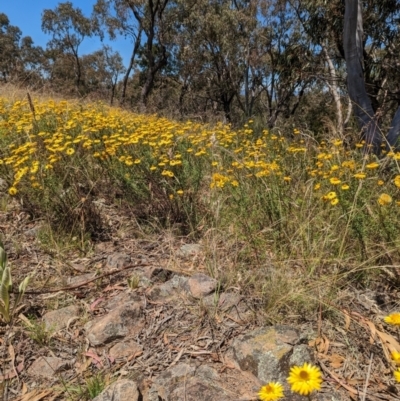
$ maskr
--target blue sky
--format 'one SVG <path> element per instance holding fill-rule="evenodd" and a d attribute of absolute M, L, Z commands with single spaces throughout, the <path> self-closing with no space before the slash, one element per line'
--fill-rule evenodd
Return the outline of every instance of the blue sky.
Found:
<path fill-rule="evenodd" d="M 53 9 L 61 2 L 57 0 L 0 0 L 0 13 L 4 13 L 8 16 L 11 25 L 17 26 L 21 29 L 23 36 L 31 36 L 35 45 L 39 45 L 45 48 L 47 43 L 50 39 L 50 36 L 44 34 L 41 30 L 41 15 L 44 9 Z M 120 38 L 112 42 L 107 42 L 115 51 L 119 51 L 124 60 L 124 64 L 127 65 L 132 47 L 130 41 Z M 101 47 L 101 41 L 97 38 L 88 38 L 81 44 L 80 51 L 81 55 L 93 52 Z M 94 4 L 97 0 L 70 0 L 75 7 L 79 7 L 86 16 L 90 16 Z"/>

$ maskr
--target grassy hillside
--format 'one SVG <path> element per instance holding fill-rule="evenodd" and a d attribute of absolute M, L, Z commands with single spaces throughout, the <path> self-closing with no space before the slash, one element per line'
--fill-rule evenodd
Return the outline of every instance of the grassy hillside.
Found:
<path fill-rule="evenodd" d="M 34 96 L 32 102 L 27 97 L 19 99 L 0 98 L 0 175 L 5 181 L 6 189 L 2 196 L 3 208 L 14 197 L 20 201 L 33 218 L 45 220 L 54 238 L 66 238 L 84 253 L 87 244 L 107 238 L 108 226 L 99 210 L 99 202 L 117 204 L 148 233 L 170 228 L 176 235 L 189 236 L 204 243 L 209 251 L 208 265 L 211 274 L 232 285 L 239 285 L 246 291 L 260 297 L 271 312 L 271 320 L 278 320 L 287 306 L 307 313 L 319 301 L 329 309 L 341 288 L 348 285 L 371 286 L 383 273 L 385 278 L 396 281 L 395 266 L 399 264 L 400 169 L 398 163 L 400 154 L 389 152 L 381 159 L 362 155 L 360 143 L 353 149 L 344 148 L 342 138 L 327 138 L 319 143 L 295 127 L 290 133 L 256 128 L 251 120 L 240 129 L 234 130 L 227 125 L 205 125 L 190 121 L 178 122 L 155 116 L 134 114 L 97 103 L 87 104 L 71 101 L 40 100 Z"/>

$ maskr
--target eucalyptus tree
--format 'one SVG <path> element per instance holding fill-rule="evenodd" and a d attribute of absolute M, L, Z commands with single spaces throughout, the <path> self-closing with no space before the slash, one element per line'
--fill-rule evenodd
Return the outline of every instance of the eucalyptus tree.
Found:
<path fill-rule="evenodd" d="M 45 60 L 44 51 L 41 46 L 35 46 L 33 41 L 30 36 L 26 36 L 21 39 L 20 44 L 19 57 L 23 70 L 20 74 L 19 78 L 24 84 L 39 85 L 43 83 L 44 79 L 44 68 Z"/>
<path fill-rule="evenodd" d="M 304 95 L 315 79 L 315 49 L 312 42 L 303 33 L 301 25 L 292 9 L 284 1 L 275 0 L 262 3 L 260 16 L 261 32 L 258 43 L 257 49 L 261 62 L 258 67 L 266 100 L 267 118 L 268 126 L 273 127 L 280 115 L 288 116 L 294 115 Z"/>
<path fill-rule="evenodd" d="M 167 32 L 170 26 L 166 22 L 168 6 L 173 1 L 169 0 L 98 0 L 94 7 L 94 16 L 100 21 L 101 25 L 106 27 L 111 38 L 115 39 L 117 33 L 132 38 L 133 43 L 133 47 L 130 60 L 123 82 L 123 89 L 121 99 L 121 103 L 125 101 L 127 87 L 129 76 L 135 64 L 135 57 L 140 58 L 140 62 L 142 69 L 143 81 L 140 99 L 142 106 L 145 107 L 149 95 L 152 91 L 157 74 L 166 66 L 168 61 L 167 38 Z"/>
<path fill-rule="evenodd" d="M 72 57 L 74 70 L 75 84 L 79 94 L 81 93 L 85 85 L 83 78 L 83 72 L 79 52 L 79 48 L 85 38 L 92 36 L 94 28 L 92 20 L 84 15 L 80 8 L 74 8 L 72 2 L 59 3 L 54 9 L 45 9 L 42 14 L 42 29 L 44 33 L 50 34 L 52 38 L 47 45 L 49 55 L 52 55 L 53 63 L 56 63 L 59 56 L 64 59 L 68 56 Z M 59 65 L 58 70 L 63 69 Z"/>
<path fill-rule="evenodd" d="M 21 30 L 16 26 L 11 25 L 9 20 L 6 14 L 0 12 L 0 69 L 1 79 L 6 82 L 10 79 L 14 72 L 17 70 L 20 53 L 20 41 L 22 34 Z"/>
<path fill-rule="evenodd" d="M 400 7 L 394 8 L 399 3 L 393 0 L 384 1 L 372 6 L 381 18 L 372 17 L 375 23 L 370 32 L 370 36 L 364 34 L 363 25 L 363 3 L 359 0 L 346 0 L 345 5 L 343 45 L 347 68 L 347 82 L 349 94 L 354 106 L 354 112 L 366 143 L 366 151 L 370 146 L 375 154 L 380 154 L 381 145 L 384 138 L 388 145 L 392 147 L 397 147 L 398 138 L 400 134 L 400 87 L 398 81 L 391 92 L 395 95 L 395 101 L 397 105 L 397 110 L 391 123 L 388 134 L 385 138 L 379 126 L 380 110 L 374 105 L 368 93 L 366 84 L 374 76 L 375 81 L 371 88 L 377 88 L 377 92 L 382 89 L 387 78 L 387 69 L 384 74 L 371 70 L 371 64 L 383 70 L 388 59 L 391 65 L 398 74 L 400 65 L 398 58 L 398 45 L 400 37 Z M 378 29 L 376 25 L 380 20 L 386 23 Z M 377 94 L 373 90 L 372 99 L 377 100 Z M 375 64 L 378 59 L 382 66 Z M 369 51 L 365 51 L 368 45 Z M 368 63 L 370 68 L 366 69 Z"/>
<path fill-rule="evenodd" d="M 232 105 L 235 99 L 240 99 L 250 52 L 249 46 L 248 33 L 251 28 L 250 9 L 242 5 L 240 1 L 207 0 L 191 1 L 181 0 L 178 4 L 178 20 L 176 27 L 174 40 L 177 45 L 174 49 L 174 56 L 177 80 L 181 84 L 180 109 L 184 109 L 184 98 L 192 95 L 192 108 L 199 110 L 203 109 L 222 110 L 227 121 L 232 121 Z M 248 103 L 242 108 L 249 108 Z"/>
<path fill-rule="evenodd" d="M 390 145 L 394 145 L 397 136 L 396 119 L 389 123 L 392 114 L 398 107 L 400 100 L 400 80 L 398 55 L 400 54 L 400 2 L 396 0 L 334 0 L 330 1 L 322 0 L 288 0 L 292 7 L 296 12 L 306 34 L 324 56 L 326 74 L 319 70 L 320 78 L 325 79 L 328 86 L 334 87 L 337 93 L 343 94 L 343 88 L 347 88 L 355 114 L 360 125 L 362 136 L 373 148 L 378 154 L 382 135 L 379 127 L 381 122 L 392 127 L 387 138 Z"/>
<path fill-rule="evenodd" d="M 103 97 L 108 97 L 111 106 L 113 104 L 120 75 L 125 72 L 121 56 L 118 52 L 114 52 L 109 46 L 103 46 L 101 49 L 82 57 L 82 64 L 84 68 L 86 85 L 89 92 L 97 92 Z"/>
<path fill-rule="evenodd" d="M 103 40 L 103 27 L 106 30 L 111 40 L 116 40 L 117 36 L 121 35 L 126 38 L 130 38 L 132 42 L 132 48 L 128 66 L 126 67 L 122 83 L 122 90 L 120 100 L 120 104 L 124 104 L 126 97 L 128 81 L 135 64 L 141 42 L 143 28 L 133 13 L 128 1 L 124 0 L 97 0 L 97 1 L 93 9 L 93 16 L 98 22 L 98 34 Z"/>

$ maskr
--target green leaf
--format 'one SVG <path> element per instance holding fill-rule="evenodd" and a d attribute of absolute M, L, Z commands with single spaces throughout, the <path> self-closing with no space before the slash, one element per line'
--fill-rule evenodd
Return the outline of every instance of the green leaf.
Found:
<path fill-rule="evenodd" d="M 10 322 L 10 316 L 8 310 L 7 311 L 1 303 L 0 301 L 0 313 L 2 316 L 5 322 L 8 323 Z"/>
<path fill-rule="evenodd" d="M 0 286 L 0 299 L 2 302 L 6 310 L 9 311 L 9 292 L 7 287 L 2 283 Z"/>
<path fill-rule="evenodd" d="M 0 279 L 2 278 L 2 274 L 6 266 L 7 261 L 7 257 L 6 253 L 4 249 L 3 243 L 0 240 Z"/>
<path fill-rule="evenodd" d="M 19 288 L 19 293 L 23 295 L 24 294 L 26 290 L 28 285 L 31 278 L 32 277 L 28 276 L 20 283 Z"/>

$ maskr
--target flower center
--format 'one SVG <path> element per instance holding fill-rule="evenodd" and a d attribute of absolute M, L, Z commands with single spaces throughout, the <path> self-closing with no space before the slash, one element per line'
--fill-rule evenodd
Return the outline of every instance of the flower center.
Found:
<path fill-rule="evenodd" d="M 270 385 L 266 385 L 265 387 L 265 391 L 268 393 L 274 392 L 273 391 L 273 390 L 271 386 Z"/>
<path fill-rule="evenodd" d="M 309 374 L 309 373 L 305 371 L 301 371 L 299 377 L 300 375 L 300 378 L 304 381 L 308 381 L 310 379 Z"/>

